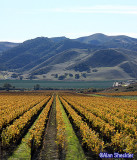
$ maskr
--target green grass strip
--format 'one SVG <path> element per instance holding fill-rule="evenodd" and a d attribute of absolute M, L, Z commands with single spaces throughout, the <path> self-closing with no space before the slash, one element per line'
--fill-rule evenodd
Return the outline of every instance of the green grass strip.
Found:
<path fill-rule="evenodd" d="M 65 160 L 86 160 L 85 155 L 82 148 L 76 135 L 75 134 L 75 133 L 69 120 L 64 110 L 62 105 L 61 104 L 60 102 L 60 106 L 64 122 L 66 126 L 66 132 L 67 138 L 66 136 L 67 144 L 67 151 Z"/>
<path fill-rule="evenodd" d="M 87 94 L 87 95 L 95 97 L 105 97 L 103 95 L 93 94 Z"/>
<path fill-rule="evenodd" d="M 26 136 L 23 138 L 21 143 L 14 152 L 8 159 L 9 160 L 22 160 L 20 159 L 24 160 L 22 159 L 27 160 L 31 160 L 31 147 L 29 147 L 27 143 L 27 139 L 28 139 L 30 135 L 29 131 Z"/>
<path fill-rule="evenodd" d="M 28 143 L 30 136 L 30 132 L 29 131 L 34 127 L 38 120 L 38 118 L 37 118 L 29 130 L 25 136 L 22 140 L 20 144 L 13 153 L 8 159 L 9 160 L 31 160 L 31 148 L 28 144 Z M 40 115 L 42 113 L 41 111 Z"/>
<path fill-rule="evenodd" d="M 114 96 L 120 98 L 133 100 L 137 100 L 137 96 Z"/>

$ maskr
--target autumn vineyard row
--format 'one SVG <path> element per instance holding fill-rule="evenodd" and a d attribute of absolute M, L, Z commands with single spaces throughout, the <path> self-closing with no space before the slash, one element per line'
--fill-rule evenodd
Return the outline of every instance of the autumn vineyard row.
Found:
<path fill-rule="evenodd" d="M 67 153 L 67 148 L 69 141 L 67 137 L 67 130 L 64 116 L 64 112 L 73 127 L 74 132 L 79 134 L 78 138 L 83 148 L 97 157 L 100 152 L 111 152 L 128 153 L 137 154 L 137 101 L 118 98 L 108 97 L 102 97 L 86 96 L 77 94 L 58 92 L 60 93 L 55 93 L 42 93 L 16 94 L 12 95 L 2 94 L 0 96 L 0 146 L 2 151 L 6 151 L 10 150 L 13 145 L 15 146 L 19 144 L 25 135 L 28 134 L 30 137 L 25 140 L 28 146 L 34 151 L 38 151 L 42 147 L 43 141 L 43 137 L 46 130 L 47 124 L 49 119 L 49 115 L 54 105 L 56 109 L 56 127 L 57 133 L 56 142 L 59 148 Z"/>

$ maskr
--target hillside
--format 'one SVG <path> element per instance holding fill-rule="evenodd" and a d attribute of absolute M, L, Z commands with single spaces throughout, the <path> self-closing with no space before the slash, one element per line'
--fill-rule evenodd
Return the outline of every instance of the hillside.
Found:
<path fill-rule="evenodd" d="M 98 34 L 94 34 L 90 36 L 82 37 L 75 39 L 77 41 L 84 43 L 98 45 L 102 45 L 108 48 L 118 48 L 129 49 L 135 51 L 137 51 L 137 39 L 122 35 L 120 36 L 109 36 L 99 33 Z"/>
<path fill-rule="evenodd" d="M 52 38 L 42 37 L 38 37 L 34 39 L 28 40 L 22 43 L 15 47 L 1 53 L 0 58 L 0 78 L 3 77 L 2 79 L 6 78 L 27 79 L 36 79 L 59 80 L 108 80 L 137 79 L 137 39 L 125 36 L 108 36 L 100 33 L 85 37 L 81 37 L 77 39 L 69 39 L 65 37 L 56 37 Z"/>
<path fill-rule="evenodd" d="M 19 45 L 19 43 L 5 42 L 0 42 L 0 55 L 2 51 L 3 52 L 10 49 Z"/>

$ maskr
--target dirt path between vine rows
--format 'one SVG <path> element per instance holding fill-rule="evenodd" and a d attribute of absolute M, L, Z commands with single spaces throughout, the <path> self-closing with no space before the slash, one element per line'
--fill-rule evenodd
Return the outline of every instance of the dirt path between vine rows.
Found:
<path fill-rule="evenodd" d="M 39 160 L 59 160 L 58 149 L 57 145 L 55 141 L 56 141 L 56 111 L 55 98 L 51 109 L 51 110 L 50 114 L 49 119 L 46 130 L 44 137 L 43 144 L 43 146 L 40 153 Z"/>

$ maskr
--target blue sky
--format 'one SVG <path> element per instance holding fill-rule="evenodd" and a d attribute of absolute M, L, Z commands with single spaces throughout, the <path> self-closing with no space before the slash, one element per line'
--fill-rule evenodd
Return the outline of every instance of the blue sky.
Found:
<path fill-rule="evenodd" d="M 75 38 L 90 35 L 96 33 L 103 33 L 109 35 L 126 35 L 131 36 L 137 38 L 137 0 L 68 0 L 70 1 L 64 0 L 0 0 L 0 41 L 6 41 L 21 42 L 30 39 L 43 36 L 46 37 L 52 37 L 65 36 L 69 38 Z"/>

